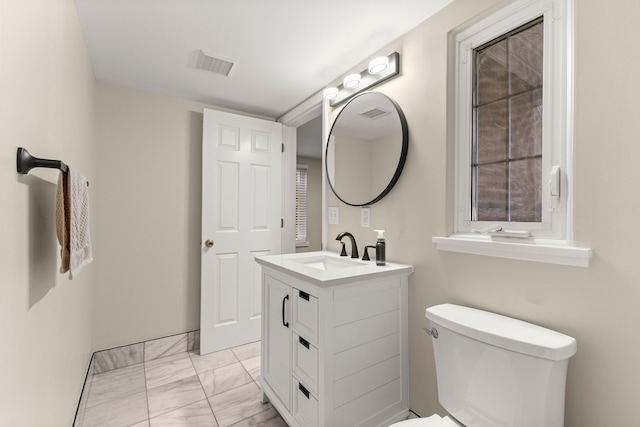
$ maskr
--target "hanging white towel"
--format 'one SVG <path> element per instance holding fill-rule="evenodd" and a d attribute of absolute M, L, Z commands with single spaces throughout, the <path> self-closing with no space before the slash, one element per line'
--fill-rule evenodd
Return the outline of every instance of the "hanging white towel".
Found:
<path fill-rule="evenodd" d="M 89 228 L 89 206 L 87 184 L 86 178 L 69 167 L 68 172 L 59 175 L 56 203 L 56 227 L 58 239 L 61 246 L 61 262 L 60 273 L 69 272 L 69 279 L 73 279 L 80 272 L 81 268 L 93 261 Z"/>

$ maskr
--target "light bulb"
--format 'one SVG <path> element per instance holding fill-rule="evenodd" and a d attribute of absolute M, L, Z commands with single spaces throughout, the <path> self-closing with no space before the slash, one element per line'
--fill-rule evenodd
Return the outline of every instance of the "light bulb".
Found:
<path fill-rule="evenodd" d="M 323 97 L 326 99 L 330 100 L 336 98 L 338 94 L 338 88 L 334 87 L 330 87 L 332 88 L 328 88 L 323 91 Z"/>
<path fill-rule="evenodd" d="M 368 70 L 370 74 L 378 74 L 383 72 L 387 69 L 389 65 L 389 61 L 388 57 L 379 57 L 374 59 L 370 62 L 368 66 Z"/>
<path fill-rule="evenodd" d="M 360 74 L 356 73 L 348 75 L 344 78 L 343 85 L 346 88 L 353 88 L 359 85 L 361 80 L 361 78 Z"/>

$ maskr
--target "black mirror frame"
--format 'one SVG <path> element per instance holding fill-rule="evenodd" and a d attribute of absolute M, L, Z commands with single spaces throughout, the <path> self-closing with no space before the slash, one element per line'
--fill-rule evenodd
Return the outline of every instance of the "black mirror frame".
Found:
<path fill-rule="evenodd" d="M 340 112 L 336 117 L 332 125 L 326 145 L 325 156 L 325 169 L 328 183 L 335 196 L 342 202 L 350 206 L 360 207 L 363 206 L 369 206 L 379 201 L 387 195 L 396 184 L 401 174 L 405 164 L 408 152 L 409 137 L 408 132 L 408 127 L 405 115 L 399 105 L 394 99 L 383 93 L 379 92 L 368 91 L 360 93 L 354 96 L 348 101 Z M 395 108 L 398 114 L 401 123 L 402 133 L 402 146 L 400 158 L 397 165 L 395 173 L 386 187 L 379 195 L 367 203 L 357 204 L 348 202 L 339 196 L 332 183 L 329 177 L 328 162 L 327 163 L 330 139 L 336 123 L 342 113 L 354 99 L 368 94 L 378 94 L 383 96 L 389 100 Z"/>

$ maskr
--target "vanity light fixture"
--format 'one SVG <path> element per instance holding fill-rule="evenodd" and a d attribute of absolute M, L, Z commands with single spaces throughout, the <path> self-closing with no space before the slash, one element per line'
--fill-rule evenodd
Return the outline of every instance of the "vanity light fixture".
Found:
<path fill-rule="evenodd" d="M 330 87 L 332 88 L 328 88 L 323 91 L 323 97 L 328 100 L 331 100 L 337 97 L 338 93 L 339 92 L 337 87 Z"/>
<path fill-rule="evenodd" d="M 357 73 L 353 73 L 355 74 L 350 74 L 345 77 L 343 81 L 343 87 L 349 89 L 354 88 L 358 86 L 360 84 L 361 80 L 361 75 Z"/>
<path fill-rule="evenodd" d="M 383 72 L 388 68 L 389 64 L 389 57 L 378 57 L 369 62 L 368 69 L 369 74 L 379 74 Z"/>
<path fill-rule="evenodd" d="M 346 101 L 353 96 L 376 85 L 394 77 L 399 74 L 399 52 L 395 52 L 385 57 L 379 57 L 375 58 L 369 63 L 368 68 L 359 73 L 350 74 L 345 77 L 342 85 L 338 86 L 336 95 L 329 91 L 335 88 L 326 89 L 323 93 L 324 98 L 328 100 L 332 108 Z"/>

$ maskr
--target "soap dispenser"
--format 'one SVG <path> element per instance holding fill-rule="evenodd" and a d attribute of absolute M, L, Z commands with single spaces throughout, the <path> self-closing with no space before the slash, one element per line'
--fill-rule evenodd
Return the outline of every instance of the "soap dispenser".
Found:
<path fill-rule="evenodd" d="M 384 230 L 373 230 L 378 233 L 376 245 L 376 265 L 381 266 L 385 265 L 386 256 L 385 241 L 384 234 Z"/>

